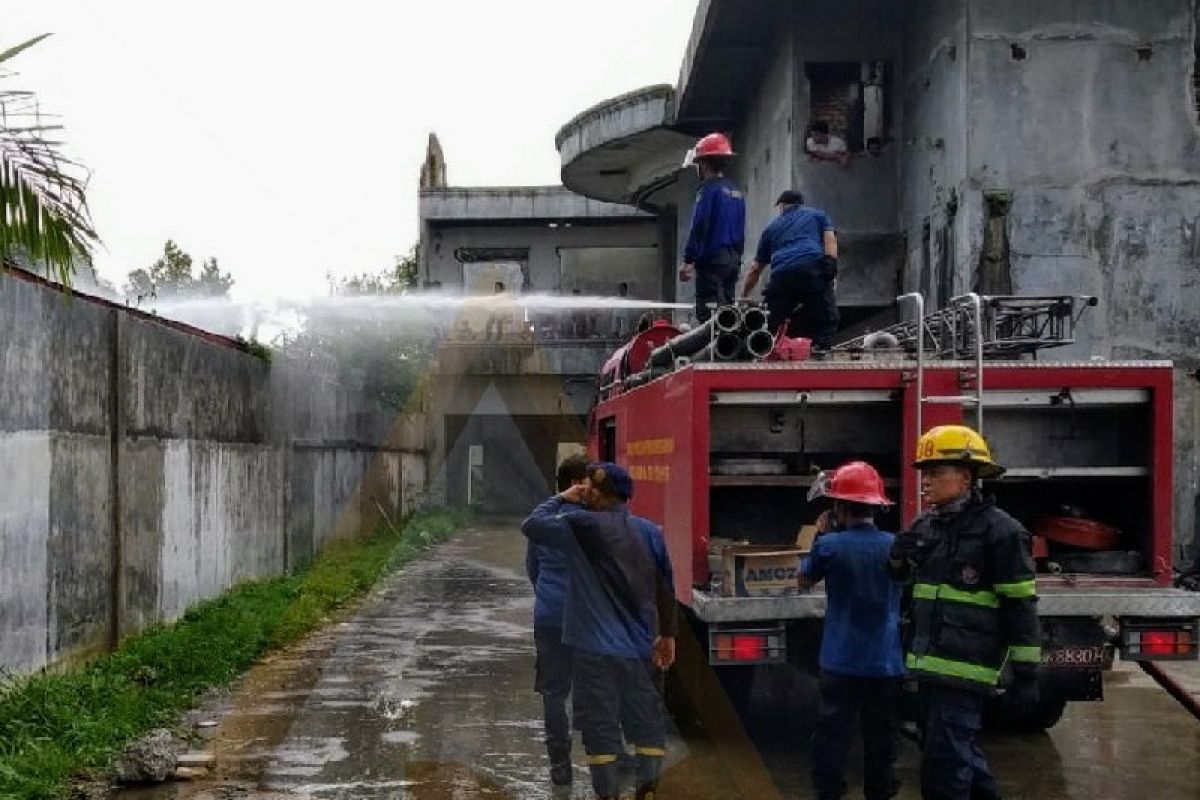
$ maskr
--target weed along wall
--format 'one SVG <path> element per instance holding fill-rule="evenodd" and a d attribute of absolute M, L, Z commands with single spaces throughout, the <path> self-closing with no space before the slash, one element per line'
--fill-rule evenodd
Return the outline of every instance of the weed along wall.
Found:
<path fill-rule="evenodd" d="M 191 603 L 213 596 L 242 580 L 276 575 L 308 561 L 331 537 L 351 535 L 413 509 L 425 487 L 425 425 L 420 417 L 399 417 L 324 379 L 305 362 L 279 355 L 270 364 L 237 348 L 235 343 L 78 295 L 70 296 L 21 274 L 0 269 L 0 669 L 19 673 L 105 651 L 121 636 L 179 616 Z"/>

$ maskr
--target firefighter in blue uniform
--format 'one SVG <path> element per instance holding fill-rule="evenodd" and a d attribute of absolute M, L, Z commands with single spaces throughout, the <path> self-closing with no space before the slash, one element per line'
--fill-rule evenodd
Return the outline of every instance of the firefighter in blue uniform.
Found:
<path fill-rule="evenodd" d="M 551 780 L 554 785 L 564 786 L 572 783 L 571 736 L 567 704 L 571 689 L 572 658 L 570 646 L 563 642 L 563 619 L 568 583 L 568 563 L 562 550 L 528 542 L 525 568 L 535 591 L 534 628 L 536 655 L 535 689 L 543 698 L 545 742 L 549 758 Z M 584 483 L 587 477 L 588 459 L 581 454 L 565 458 L 556 471 L 556 485 L 559 492 Z M 581 505 L 565 505 L 562 511 L 583 509 Z"/>
<path fill-rule="evenodd" d="M 878 471 L 862 461 L 843 465 L 826 480 L 823 474 L 809 495 L 810 501 L 822 497 L 832 500 L 833 508 L 821 517 L 834 528 L 817 539 L 809 557 L 803 561 L 799 583 L 802 591 L 824 579 L 826 585 L 827 607 L 819 657 L 821 707 L 811 746 L 812 777 L 817 800 L 840 800 L 846 793 L 845 773 L 848 753 L 857 731 L 862 735 L 864 792 L 866 800 L 889 800 L 898 788 L 894 769 L 899 728 L 898 707 L 904 671 L 899 622 L 901 591 L 889 574 L 887 561 L 895 536 L 874 526 L 876 510 L 891 505 Z"/>
<path fill-rule="evenodd" d="M 905 636 L 907 669 L 919 682 L 924 738 L 921 772 L 922 797 L 928 800 L 992 800 L 1000 797 L 998 786 L 978 745 L 984 702 L 995 694 L 1006 665 L 1011 666 L 1012 681 L 1005 691 L 1005 701 L 1018 711 L 1033 708 L 1038 701 L 1037 670 L 1040 660 L 1040 632 L 1036 609 L 1036 586 L 1028 531 L 975 489 L 980 478 L 998 477 L 1004 470 L 995 463 L 983 437 L 967 426 L 952 425 L 933 428 L 918 440 L 915 467 L 921 471 L 921 489 L 929 510 L 914 521 L 910 529 L 897 537 L 888 561 L 894 577 L 911 585 L 911 602 Z"/>
<path fill-rule="evenodd" d="M 710 305 L 722 306 L 733 303 L 744 249 L 746 212 L 744 195 L 724 174 L 725 168 L 735 155 L 728 138 L 720 133 L 712 133 L 700 139 L 684 160 L 684 167 L 696 165 L 702 183 L 697 194 L 680 274 L 681 281 L 696 280 L 695 298 L 697 320 L 703 324 L 711 315 Z"/>
<path fill-rule="evenodd" d="M 840 321 L 835 291 L 838 268 L 838 243 L 835 229 L 827 213 L 821 209 L 805 205 L 803 194 L 789 189 L 780 195 L 776 204 L 778 215 L 761 234 L 754 259 L 749 266 L 742 294 L 747 297 L 758 284 L 762 272 L 769 266 L 771 273 L 763 295 L 769 318 L 769 330 L 775 334 L 787 322 L 789 336 L 810 338 L 816 347 L 826 350 L 831 346 Z"/>
<path fill-rule="evenodd" d="M 672 569 L 660 528 L 649 521 L 631 514 L 625 505 L 633 493 L 633 481 L 625 470 L 612 463 L 591 464 L 585 485 L 572 487 L 540 505 L 522 524 L 522 530 L 532 543 L 560 550 L 566 557 L 569 573 L 562 641 L 573 649 L 573 687 L 575 724 L 581 731 L 595 792 L 599 798 L 618 798 L 619 784 L 618 759 L 623 750 L 623 739 L 635 747 L 637 799 L 654 799 L 665 750 L 665 718 L 654 678 L 654 669 L 665 670 L 674 662 L 676 619 Z M 569 504 L 584 504 L 589 511 L 568 510 Z"/>

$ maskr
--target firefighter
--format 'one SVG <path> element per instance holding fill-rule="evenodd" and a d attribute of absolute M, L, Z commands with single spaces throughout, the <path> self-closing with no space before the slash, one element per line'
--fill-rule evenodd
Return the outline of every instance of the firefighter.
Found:
<path fill-rule="evenodd" d="M 570 646 L 563 642 L 563 620 L 568 581 L 568 564 L 561 550 L 529 542 L 526 555 L 526 569 L 535 593 L 534 628 L 536 657 L 535 668 L 535 689 L 543 698 L 545 742 L 549 758 L 551 782 L 558 787 L 572 783 L 571 749 L 572 745 L 567 703 L 571 688 L 572 659 Z M 557 469 L 556 484 L 559 492 L 586 482 L 588 463 L 586 456 L 576 455 L 564 459 Z M 563 510 L 582 510 L 582 505 L 571 505 Z"/>
<path fill-rule="evenodd" d="M 726 167 L 735 154 L 728 138 L 720 133 L 712 133 L 700 139 L 684 160 L 684 167 L 696 165 L 701 182 L 695 203 L 679 276 L 681 281 L 686 282 L 696 277 L 696 316 L 700 323 L 706 322 L 711 315 L 710 304 L 727 305 L 734 302 L 745 239 L 745 202 L 743 194 L 724 174 Z"/>
<path fill-rule="evenodd" d="M 633 481 L 624 469 L 610 462 L 590 465 L 587 483 L 569 488 L 539 506 L 522 524 L 522 530 L 531 542 L 560 550 L 569 564 L 568 595 L 563 625 L 563 642 L 573 648 L 572 690 L 576 726 L 581 730 L 594 790 L 599 798 L 617 798 L 620 784 L 618 762 L 625 741 L 635 747 L 637 798 L 647 800 L 654 798 L 665 750 L 665 723 L 661 699 L 655 685 L 654 669 L 667 670 L 675 660 L 676 617 L 671 564 L 660 529 L 649 521 L 631 514 L 625 505 L 633 493 Z M 585 504 L 587 511 L 569 510 L 569 504 Z"/>
<path fill-rule="evenodd" d="M 906 667 L 918 682 L 922 707 L 924 738 L 921 772 L 922 796 L 928 800 L 987 800 L 1000 797 L 997 784 L 977 743 L 984 703 L 996 691 L 1006 664 L 1011 666 L 1012 681 L 1004 696 L 1015 711 L 1032 709 L 1038 701 L 1037 668 L 1040 661 L 1040 637 L 1030 536 L 1021 524 L 979 494 L 978 481 L 1002 474 L 981 434 L 960 424 L 932 428 L 918 439 L 915 467 L 921 471 L 921 492 L 930 509 L 913 522 L 911 529 L 898 536 L 888 560 L 894 577 L 912 585 L 906 633 Z"/>
<path fill-rule="evenodd" d="M 799 583 L 802 591 L 824 579 L 826 586 L 827 606 L 819 658 L 821 707 L 811 746 L 812 778 L 817 800 L 839 800 L 846 792 L 845 772 L 848 753 L 856 732 L 862 730 L 865 800 L 888 800 L 898 789 L 894 768 L 899 728 L 898 705 L 904 672 L 899 623 L 901 591 L 888 572 L 887 559 L 896 536 L 878 529 L 873 521 L 877 510 L 890 505 L 879 473 L 870 465 L 860 461 L 843 465 L 827 480 L 819 479 L 808 499 L 828 498 L 834 502 L 831 511 L 821 515 L 826 527 L 832 521 L 832 531 L 818 537 L 808 558 L 803 561 Z"/>
<path fill-rule="evenodd" d="M 776 206 L 778 215 L 762 233 L 754 259 L 748 267 L 742 296 L 748 296 L 758 284 L 762 271 L 770 265 L 771 273 L 763 295 L 769 316 L 769 330 L 774 334 L 787 322 L 789 335 L 811 338 L 816 348 L 829 349 L 840 321 L 835 292 L 838 263 L 838 243 L 833 224 L 824 210 L 805 205 L 803 194 L 790 189 L 779 196 Z"/>

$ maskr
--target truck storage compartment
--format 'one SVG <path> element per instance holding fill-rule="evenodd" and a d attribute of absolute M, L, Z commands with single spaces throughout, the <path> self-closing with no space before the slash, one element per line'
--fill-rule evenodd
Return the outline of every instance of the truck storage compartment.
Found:
<path fill-rule="evenodd" d="M 1152 564 L 1152 526 L 1150 457 L 1151 417 L 1148 392 L 1135 389 L 1065 389 L 1055 393 L 1050 390 L 988 393 L 985 399 L 985 431 L 998 460 L 1009 468 L 1004 478 L 989 485 L 1001 506 L 1044 540 L 1038 571 L 1104 575 L 1148 575 Z"/>
<path fill-rule="evenodd" d="M 714 394 L 710 408 L 709 529 L 711 538 L 770 545 L 794 544 L 800 526 L 812 523 L 825 505 L 807 502 L 807 493 L 820 470 L 831 470 L 851 460 L 869 460 L 883 475 L 894 500 L 899 500 L 897 493 L 902 462 L 895 443 L 902 439 L 902 413 L 896 392 L 851 390 L 845 391 L 731 392 Z M 880 524 L 898 524 L 899 514 L 891 511 Z"/>

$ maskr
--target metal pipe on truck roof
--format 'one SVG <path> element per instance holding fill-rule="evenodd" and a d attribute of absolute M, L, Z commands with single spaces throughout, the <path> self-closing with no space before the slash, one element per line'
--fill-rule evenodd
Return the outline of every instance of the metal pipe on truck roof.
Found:
<path fill-rule="evenodd" d="M 743 318 L 744 326 L 747 331 L 752 332 L 766 329 L 768 325 L 768 314 L 760 308 L 751 307 L 743 312 Z"/>
<path fill-rule="evenodd" d="M 775 340 L 769 331 L 760 329 L 753 331 L 747 335 L 744 341 L 744 346 L 745 352 L 754 358 L 764 358 L 770 355 L 774 348 Z"/>
<path fill-rule="evenodd" d="M 743 324 L 743 313 L 737 306 L 724 306 L 717 309 L 712 319 L 718 332 L 735 333 L 741 329 Z"/>
<path fill-rule="evenodd" d="M 743 344 L 742 338 L 732 333 L 720 333 L 712 343 L 701 350 L 692 357 L 692 362 L 721 361 L 732 361 L 737 359 L 742 350 Z"/>

